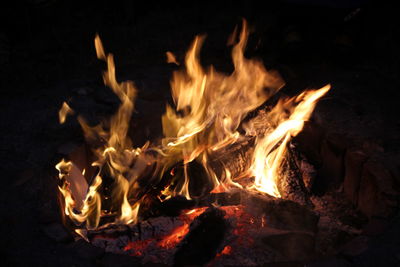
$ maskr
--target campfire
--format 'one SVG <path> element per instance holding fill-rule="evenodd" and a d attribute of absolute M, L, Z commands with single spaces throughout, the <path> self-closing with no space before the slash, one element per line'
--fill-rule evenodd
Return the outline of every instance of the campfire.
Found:
<path fill-rule="evenodd" d="M 204 37 L 196 36 L 183 62 L 179 62 L 171 52 L 167 53 L 168 62 L 179 65 L 179 70 L 174 72 L 171 81 L 171 92 L 173 103 L 166 104 L 165 112 L 161 119 L 164 137 L 159 140 L 148 140 L 142 147 L 134 147 L 129 132 L 136 96 L 138 91 L 132 81 L 117 82 L 113 56 L 105 51 L 98 35 L 95 39 L 96 56 L 108 64 L 103 76 L 104 82 L 119 98 L 120 105 L 115 115 L 95 126 L 87 122 L 83 116 L 77 116 L 87 142 L 80 150 L 79 157 L 73 156 L 58 163 L 60 200 L 65 224 L 79 237 L 108 251 L 139 257 L 144 262 L 184 265 L 211 264 L 259 265 L 269 261 L 276 256 L 272 250 L 265 250 L 262 244 L 268 243 L 276 247 L 273 237 L 278 234 L 287 236 L 288 240 L 282 242 L 301 244 L 302 249 L 295 247 L 286 253 L 293 259 L 303 259 L 308 257 L 304 250 L 311 250 L 318 217 L 312 210 L 303 176 L 312 175 L 312 166 L 305 161 L 292 139 L 298 135 L 309 120 L 317 103 L 330 89 L 329 85 L 316 90 L 309 90 L 290 98 L 279 91 L 285 84 L 277 72 L 266 69 L 260 60 L 246 58 L 244 54 L 249 33 L 247 24 L 244 20 L 239 34 L 236 30 L 229 39 L 232 49 L 233 72 L 229 74 L 219 72 L 211 66 L 206 68 L 201 65 L 199 56 Z M 65 101 L 59 113 L 60 123 L 65 123 L 67 116 L 75 113 Z"/>

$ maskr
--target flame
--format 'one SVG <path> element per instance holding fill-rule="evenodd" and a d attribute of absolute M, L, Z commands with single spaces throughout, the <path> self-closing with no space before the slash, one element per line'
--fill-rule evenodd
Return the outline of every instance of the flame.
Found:
<path fill-rule="evenodd" d="M 277 186 L 280 173 L 280 169 L 286 149 L 287 144 L 291 137 L 297 135 L 302 129 L 305 121 L 309 119 L 318 99 L 327 93 L 331 86 L 328 85 L 318 90 L 312 90 L 304 92 L 297 97 L 286 100 L 281 100 L 269 114 L 270 121 L 274 121 L 278 120 L 278 126 L 273 130 L 257 140 L 251 169 L 252 173 L 255 177 L 255 181 L 253 187 L 257 190 L 276 197 L 282 197 Z M 290 115 L 287 119 L 282 118 L 285 110 L 292 110 Z M 279 116 L 278 119 L 274 117 Z"/>
<path fill-rule="evenodd" d="M 172 233 L 163 238 L 158 244 L 160 247 L 168 249 L 173 248 L 184 238 L 189 231 L 189 224 L 186 223 L 174 229 Z"/>
<path fill-rule="evenodd" d="M 179 66 L 180 65 L 176 59 L 175 55 L 172 52 L 168 51 L 166 53 L 167 63 L 173 63 Z"/>
<path fill-rule="evenodd" d="M 132 188 L 136 187 L 136 182 L 141 172 L 145 169 L 148 164 L 146 157 L 142 154 L 142 149 L 146 149 L 146 145 L 142 148 L 132 148 L 130 138 L 127 136 L 132 112 L 134 109 L 134 99 L 136 95 L 136 89 L 131 81 L 118 83 L 115 76 L 115 67 L 112 54 L 106 54 L 102 45 L 100 38 L 96 35 L 95 42 L 96 51 L 98 58 L 107 62 L 107 69 L 103 75 L 104 82 L 119 98 L 121 103 L 116 114 L 108 121 L 100 124 L 94 127 L 89 126 L 83 117 L 79 116 L 78 120 L 89 143 L 92 142 L 102 143 L 99 147 L 94 148 L 93 152 L 98 159 L 91 164 L 94 166 L 98 166 L 100 170 L 87 191 L 87 193 L 79 191 L 72 187 L 75 181 L 68 181 L 66 173 L 70 173 L 73 168 L 74 164 L 63 160 L 56 166 L 60 173 L 60 178 L 64 182 L 59 188 L 64 198 L 65 214 L 78 225 L 86 221 L 86 228 L 90 229 L 95 228 L 99 225 L 102 203 L 99 191 L 105 175 L 109 178 L 113 179 L 112 187 L 112 206 L 117 207 L 117 222 L 126 224 L 136 222 L 140 205 L 140 200 L 134 199 L 132 205 L 129 199 Z M 64 103 L 59 113 L 61 123 L 65 121 L 65 116 L 73 111 Z M 135 166 L 134 171 L 128 166 Z"/>
<path fill-rule="evenodd" d="M 94 40 L 97 57 L 107 63 L 107 68 L 103 75 L 104 84 L 116 94 L 120 101 L 120 105 L 115 115 L 95 126 L 90 126 L 82 116 L 78 116 L 78 120 L 83 130 L 87 143 L 91 145 L 95 159 L 91 164 L 99 169 L 94 177 L 87 177 L 89 172 L 79 170 L 74 163 L 63 159 L 56 167 L 59 171 L 60 184 L 59 190 L 63 198 L 63 212 L 81 229 L 76 229 L 79 235 L 85 235 L 85 229 L 93 229 L 99 227 L 101 217 L 105 214 L 115 217 L 113 223 L 127 224 L 139 221 L 141 204 L 146 192 L 142 187 L 143 178 L 147 178 L 147 186 L 151 187 L 161 181 L 165 175 L 169 173 L 173 180 L 164 184 L 156 197 L 163 201 L 177 195 L 181 195 L 191 200 L 190 163 L 195 161 L 204 167 L 205 173 L 214 193 L 226 191 L 233 187 L 255 190 L 277 197 L 281 196 L 278 187 L 288 142 L 302 130 L 304 121 L 308 120 L 317 102 L 330 89 L 329 85 L 317 90 L 309 90 L 295 97 L 280 100 L 266 115 L 262 123 L 262 133 L 256 129 L 255 123 L 249 122 L 243 126 L 243 121 L 249 113 L 258 108 L 281 89 L 284 83 L 276 72 L 266 70 L 262 62 L 256 59 L 247 59 L 244 54 L 249 33 L 245 20 L 240 31 L 236 29 L 228 41 L 232 46 L 232 59 L 234 70 L 229 74 L 217 72 L 213 67 L 203 68 L 199 60 L 200 49 L 205 39 L 202 35 L 195 38 L 180 69 L 174 72 L 171 81 L 171 93 L 175 105 L 167 105 L 165 113 L 162 117 L 163 137 L 159 145 L 148 142 L 142 147 L 133 147 L 128 133 L 137 91 L 132 81 L 117 82 L 113 54 L 107 54 L 98 35 Z M 249 138 L 255 138 L 255 145 L 250 168 L 239 175 L 234 176 L 230 170 L 223 166 L 222 171 L 216 170 L 212 163 L 217 152 L 225 152 L 228 146 Z M 164 239 L 162 245 L 166 246 L 180 240 L 188 229 L 188 224 L 184 224 L 181 228 Z M 59 112 L 60 123 L 64 123 L 67 116 L 75 112 L 64 102 Z M 245 175 L 254 177 L 254 183 L 249 185 L 239 184 L 238 179 Z M 175 57 L 171 52 L 167 52 L 167 61 L 179 65 Z M 200 209 L 186 214 L 188 218 L 199 215 Z M 174 169 L 177 165 L 182 166 L 182 171 L 178 172 Z M 241 127 L 246 131 L 246 135 L 241 134 Z M 157 156 L 152 155 L 149 151 L 156 152 Z M 149 170 L 154 163 L 154 168 Z"/>
<path fill-rule="evenodd" d="M 69 106 L 66 102 L 63 102 L 61 109 L 59 111 L 59 120 L 60 124 L 62 124 L 66 121 L 66 117 L 69 115 L 73 115 L 74 113 L 74 112 Z"/>
<path fill-rule="evenodd" d="M 238 129 L 244 117 L 251 111 L 258 107 L 281 88 L 284 84 L 280 76 L 273 72 L 268 72 L 260 61 L 252 59 L 246 59 L 243 54 L 245 49 L 248 36 L 247 22 L 243 20 L 243 25 L 239 40 L 232 50 L 232 57 L 234 68 L 233 74 L 228 75 L 215 71 L 213 66 L 206 70 L 202 68 L 199 58 L 199 52 L 205 37 L 197 36 L 193 42 L 185 58 L 185 68 L 174 73 L 171 83 L 172 96 L 175 104 L 175 109 L 168 105 L 162 119 L 163 130 L 164 134 L 163 145 L 170 160 L 166 165 L 172 165 L 181 160 L 186 164 L 194 160 L 200 162 L 208 172 L 210 181 L 215 187 L 220 184 L 213 169 L 209 165 L 209 156 L 213 151 L 220 150 L 237 141 L 241 138 Z M 187 190 L 189 179 L 185 174 L 183 185 L 178 192 L 189 197 Z"/>
<path fill-rule="evenodd" d="M 100 215 L 100 196 L 97 190 L 103 180 L 97 175 L 93 183 L 88 189 L 86 196 L 78 195 L 78 192 L 83 190 L 73 190 L 71 184 L 66 179 L 66 177 L 70 176 L 74 167 L 73 163 L 69 161 L 67 162 L 63 160 L 55 166 L 59 171 L 59 179 L 65 180 L 63 184 L 59 189 L 64 198 L 64 213 L 74 222 L 78 225 L 86 221 L 86 226 L 88 229 L 92 229 L 98 226 Z M 82 203 L 75 203 L 80 200 Z M 78 213 L 74 210 L 79 209 Z M 73 180 L 74 182 L 77 180 Z"/>
<path fill-rule="evenodd" d="M 221 252 L 216 255 L 216 257 L 219 257 L 223 255 L 227 255 L 231 254 L 232 250 L 232 247 L 228 245 L 226 245 Z"/>

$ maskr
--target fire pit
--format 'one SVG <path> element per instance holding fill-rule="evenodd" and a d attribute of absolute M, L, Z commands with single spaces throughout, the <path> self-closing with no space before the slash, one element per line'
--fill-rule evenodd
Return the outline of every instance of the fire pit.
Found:
<path fill-rule="evenodd" d="M 94 41 L 98 58 L 107 62 L 107 69 L 103 74 L 104 82 L 119 98 L 120 104 L 116 114 L 97 125 L 92 125 L 82 116 L 77 115 L 85 137 L 85 144 L 58 163 L 60 200 L 65 225 L 74 233 L 75 237 L 112 253 L 128 255 L 139 259 L 141 263 L 159 263 L 169 265 L 251 266 L 277 262 L 307 262 L 337 252 L 338 247 L 362 234 L 364 226 L 382 216 L 391 216 L 397 207 L 398 194 L 394 189 L 394 179 L 389 171 L 376 162 L 370 160 L 369 151 L 352 146 L 346 138 L 328 133 L 310 118 L 317 103 L 330 89 L 329 85 L 316 90 L 308 90 L 296 96 L 288 97 L 279 92 L 285 82 L 275 71 L 267 71 L 261 61 L 244 57 L 244 53 L 249 33 L 245 20 L 238 35 L 235 30 L 230 39 L 234 71 L 230 74 L 220 73 L 212 67 L 205 69 L 200 65 L 199 54 L 204 37 L 196 37 L 180 68 L 174 74 L 171 81 L 171 92 L 173 103 L 167 104 L 165 114 L 161 117 L 163 133 L 162 139 L 149 140 L 139 147 L 133 146 L 131 121 L 137 92 L 133 82 L 117 82 L 112 54 L 106 53 L 98 35 Z M 65 101 L 58 115 L 62 124 L 74 112 Z M 181 65 L 172 53 L 167 52 L 168 63 Z M 341 240 L 333 240 L 339 232 L 343 234 Z M 383 173 L 385 182 L 379 183 Z"/>

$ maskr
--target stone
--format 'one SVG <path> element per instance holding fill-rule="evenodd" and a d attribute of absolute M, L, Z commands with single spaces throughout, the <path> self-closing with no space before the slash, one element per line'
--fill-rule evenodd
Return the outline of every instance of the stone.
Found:
<path fill-rule="evenodd" d="M 283 234 L 267 236 L 262 239 L 263 243 L 273 250 L 279 254 L 281 258 L 289 261 L 294 260 L 305 260 L 310 259 L 314 256 L 315 250 L 315 240 L 313 236 L 308 234 L 302 233 L 286 233 Z"/>
<path fill-rule="evenodd" d="M 306 121 L 302 130 L 294 139 L 297 144 L 298 149 L 304 154 L 311 163 L 317 166 L 321 164 L 321 159 L 320 154 L 322 142 L 325 136 L 325 132 L 323 128 L 317 124 L 313 122 L 308 121 L 307 123 Z"/>
<path fill-rule="evenodd" d="M 359 210 L 369 217 L 377 216 L 380 217 L 389 217 L 393 215 L 399 202 L 399 192 L 395 190 L 395 182 L 393 177 L 390 172 L 381 162 L 369 161 L 364 164 L 361 179 L 358 197 L 358 206 Z"/>
<path fill-rule="evenodd" d="M 357 206 L 358 197 L 358 193 L 360 185 L 361 177 L 363 166 L 366 161 L 368 157 L 363 151 L 356 149 L 349 149 L 345 155 L 345 169 L 344 184 L 343 182 L 344 188 L 344 192 L 348 199 L 356 206 Z"/>
<path fill-rule="evenodd" d="M 343 181 L 344 177 L 344 156 L 346 151 L 347 145 L 347 141 L 345 137 L 341 135 L 337 134 L 329 134 L 322 143 L 321 148 L 321 153 L 322 165 L 320 169 L 318 169 L 318 174 L 314 183 L 313 192 L 319 195 L 323 194 L 330 189 L 336 189 L 340 186 Z"/>
<path fill-rule="evenodd" d="M 65 229 L 63 225 L 59 223 L 52 223 L 50 224 L 44 225 L 42 228 L 42 230 L 46 236 L 57 242 L 65 242 L 72 241 L 72 237 L 69 232 Z"/>

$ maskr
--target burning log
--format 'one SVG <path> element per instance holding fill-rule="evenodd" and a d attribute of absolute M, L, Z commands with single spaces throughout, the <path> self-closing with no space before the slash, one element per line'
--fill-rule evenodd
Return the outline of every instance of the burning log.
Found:
<path fill-rule="evenodd" d="M 283 172 L 279 181 L 278 187 L 282 193 L 283 198 L 297 202 L 303 205 L 307 205 L 311 206 L 310 195 L 304 184 L 302 172 L 300 170 L 299 166 L 303 160 L 293 146 L 288 148 L 288 152 L 283 164 L 284 164 L 284 174 Z M 254 151 L 254 138 L 244 141 L 233 145 L 229 147 L 222 153 L 222 152 L 213 159 L 213 163 L 219 171 L 217 172 L 220 176 L 224 167 L 228 171 L 232 174 L 232 177 L 242 177 L 249 169 L 252 162 L 252 158 Z"/>
<path fill-rule="evenodd" d="M 227 233 L 229 226 L 228 222 L 224 219 L 225 211 L 215 208 L 210 208 L 196 218 L 190 226 L 190 231 L 186 236 L 174 255 L 174 262 L 176 266 L 203 265 L 212 260 L 216 255 Z"/>
<path fill-rule="evenodd" d="M 186 265 L 202 265 L 225 253 L 229 254 L 232 249 L 240 253 L 257 253 L 261 257 L 259 262 L 264 262 L 271 257 L 271 253 L 278 253 L 282 255 L 288 255 L 292 258 L 299 255 L 286 250 L 292 246 L 289 240 L 296 240 L 296 244 L 305 239 L 310 245 L 305 248 L 305 254 L 300 258 L 308 258 L 313 251 L 312 246 L 317 227 L 318 217 L 312 211 L 292 201 L 277 199 L 266 195 L 250 193 L 245 190 L 235 189 L 231 192 L 211 193 L 209 197 L 197 201 L 190 211 L 182 210 L 180 216 L 162 216 L 151 218 L 135 224 L 123 225 L 108 225 L 96 230 L 91 230 L 86 233 L 87 238 L 93 245 L 101 247 L 107 252 L 120 253 L 140 257 L 143 263 L 149 261 L 181 266 Z M 254 252 L 253 244 L 260 244 L 260 242 L 271 248 L 272 250 Z M 276 246 L 276 241 L 282 238 L 287 241 L 280 246 Z M 211 206 L 218 204 L 219 208 L 203 206 L 207 203 Z M 244 264 L 248 261 L 242 259 Z"/>
<path fill-rule="evenodd" d="M 150 218 L 147 220 L 140 222 L 136 224 L 122 225 L 116 225 L 116 224 L 104 226 L 100 228 L 95 230 L 91 230 L 87 231 L 86 236 L 89 241 L 97 246 L 105 248 L 108 246 L 112 247 L 115 246 L 115 242 L 108 242 L 111 240 L 116 239 L 122 236 L 128 236 L 131 242 L 137 241 L 141 241 L 156 237 L 162 236 L 167 234 L 175 228 L 183 225 L 183 222 L 177 217 L 171 217 L 159 216 L 161 217 Z M 125 246 L 128 244 L 126 242 Z"/>

